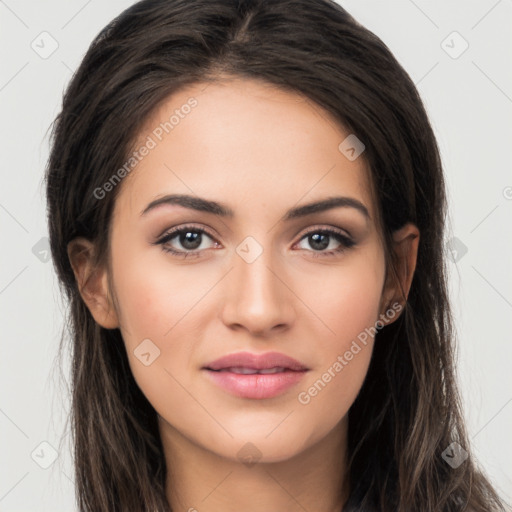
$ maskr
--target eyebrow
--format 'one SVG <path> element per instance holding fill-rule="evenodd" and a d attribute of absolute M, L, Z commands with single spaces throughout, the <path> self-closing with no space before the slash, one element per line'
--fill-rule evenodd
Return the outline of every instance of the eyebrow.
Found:
<path fill-rule="evenodd" d="M 229 218 L 234 218 L 234 211 L 228 207 L 220 203 L 195 196 L 178 194 L 166 195 L 153 201 L 140 213 L 142 217 L 151 211 L 163 205 L 178 205 L 186 208 L 209 213 L 222 217 Z M 283 220 L 287 221 L 339 207 L 346 207 L 355 209 L 361 213 L 367 220 L 371 220 L 368 210 L 364 204 L 355 198 L 340 196 L 335 196 L 290 209 L 284 215 Z"/>

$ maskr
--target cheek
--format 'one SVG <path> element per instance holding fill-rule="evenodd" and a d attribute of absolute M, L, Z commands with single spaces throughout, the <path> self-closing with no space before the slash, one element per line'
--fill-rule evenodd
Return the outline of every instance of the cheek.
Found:
<path fill-rule="evenodd" d="M 316 352 L 321 355 L 318 366 L 301 388 L 297 401 L 309 410 L 311 415 L 319 414 L 330 418 L 328 424 L 334 424 L 345 415 L 355 399 L 365 379 L 371 357 L 379 312 L 384 274 L 384 261 L 376 251 L 364 258 L 354 259 L 353 263 L 333 274 L 331 279 L 315 294 L 315 301 L 320 317 L 328 330 L 324 327 L 322 333 L 315 341 Z"/>
<path fill-rule="evenodd" d="M 191 341 L 192 335 L 188 321 L 187 311 L 200 295 L 186 281 L 179 272 L 169 273 L 153 265 L 147 265 L 139 258 L 131 260 L 128 255 L 120 266 L 116 267 L 116 290 L 123 320 L 121 330 L 132 374 L 138 386 L 156 411 L 165 417 L 170 406 L 172 411 L 181 411 L 190 409 L 191 400 L 179 383 L 184 382 L 183 373 L 188 371 L 195 344 Z"/>
<path fill-rule="evenodd" d="M 378 300 L 371 300 L 367 294 L 356 295 L 352 294 L 351 298 L 338 302 L 337 317 L 334 311 L 331 326 L 335 333 L 328 337 L 322 337 L 316 345 L 317 351 L 322 354 L 321 361 L 298 391 L 296 399 L 303 417 L 310 418 L 309 422 L 316 424 L 314 438 L 319 439 L 333 428 L 345 417 L 356 398 L 366 377 L 373 349 Z"/>
<path fill-rule="evenodd" d="M 155 408 L 164 407 L 170 396 L 177 411 L 191 401 L 181 388 L 179 382 L 183 382 L 188 373 L 193 371 L 193 361 L 194 351 L 200 341 L 201 323 L 208 300 L 200 301 L 201 297 L 206 296 L 215 280 L 210 274 L 202 278 L 192 266 L 171 266 L 164 256 L 155 251 L 118 250 L 112 252 L 112 264 L 116 295 L 119 303 L 121 322 L 121 332 L 125 345 L 132 373 L 138 385 Z"/>
<path fill-rule="evenodd" d="M 344 351 L 351 341 L 368 327 L 374 326 L 379 317 L 381 298 L 385 272 L 383 259 L 377 250 L 355 255 L 347 263 L 329 275 L 329 279 L 318 279 L 322 286 L 317 286 L 311 295 L 314 299 L 313 305 L 319 317 L 325 325 L 324 331 L 328 336 L 321 336 L 325 343 L 323 353 L 332 355 L 332 350 Z"/>
<path fill-rule="evenodd" d="M 162 256 L 154 258 L 156 251 L 147 251 L 147 255 L 141 255 L 126 253 L 118 258 L 115 268 L 115 289 L 120 305 L 124 338 L 128 345 L 138 344 L 142 339 L 147 338 L 163 341 L 171 338 L 175 329 L 179 329 L 182 324 L 186 324 L 188 312 L 208 290 L 211 285 L 208 280 L 199 279 L 192 267 L 172 267 Z"/>

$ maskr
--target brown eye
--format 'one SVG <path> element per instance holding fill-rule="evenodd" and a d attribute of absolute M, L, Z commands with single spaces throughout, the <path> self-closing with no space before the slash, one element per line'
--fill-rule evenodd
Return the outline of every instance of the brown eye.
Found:
<path fill-rule="evenodd" d="M 163 250 L 175 255 L 185 257 L 194 256 L 199 256 L 201 251 L 207 249 L 214 247 L 219 244 L 203 229 L 192 226 L 186 226 L 169 231 L 155 243 L 161 245 Z M 207 238 L 213 241 L 213 245 L 207 246 Z"/>
<path fill-rule="evenodd" d="M 301 247 L 302 249 L 311 250 L 310 252 L 317 253 L 312 256 L 327 256 L 343 252 L 345 250 L 355 245 L 355 243 L 352 239 L 340 232 L 329 229 L 317 229 L 307 233 L 301 238 L 301 242 L 305 240 L 310 249 L 306 247 Z M 331 250 L 324 250 L 328 248 Z"/>

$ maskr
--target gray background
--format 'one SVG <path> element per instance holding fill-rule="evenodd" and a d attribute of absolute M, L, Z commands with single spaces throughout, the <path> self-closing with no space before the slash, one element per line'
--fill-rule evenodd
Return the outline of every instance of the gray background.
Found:
<path fill-rule="evenodd" d="M 339 2 L 357 19 L 383 39 L 414 80 L 426 104 L 441 148 L 449 188 L 451 225 L 446 241 L 453 250 L 450 285 L 459 341 L 459 375 L 473 453 L 505 496 L 512 497 L 512 385 L 510 324 L 512 309 L 511 235 L 512 199 L 511 147 L 512 137 L 512 0 L 451 1 L 431 0 L 344 0 Z M 47 251 L 44 192 L 41 182 L 48 151 L 48 127 L 60 109 L 62 93 L 94 36 L 103 26 L 133 1 L 66 0 L 28 1 L 0 0 L 0 45 L 2 56 L 0 71 L 0 122 L 1 158 L 0 217 L 1 238 L 0 305 L 2 356 L 0 360 L 0 512 L 74 510 L 73 474 L 66 427 L 67 390 L 54 365 L 65 310 Z M 59 46 L 50 56 L 40 54 L 51 51 L 53 43 Z"/>

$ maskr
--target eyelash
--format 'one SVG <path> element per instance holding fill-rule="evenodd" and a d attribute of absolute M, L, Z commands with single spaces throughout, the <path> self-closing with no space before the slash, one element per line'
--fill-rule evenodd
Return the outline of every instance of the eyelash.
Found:
<path fill-rule="evenodd" d="M 203 228 L 185 225 L 185 226 L 172 230 L 166 233 L 158 240 L 153 245 L 162 245 L 162 250 L 175 256 L 183 258 L 194 257 L 199 257 L 202 251 L 178 251 L 164 245 L 177 236 L 189 232 L 193 232 L 207 235 L 215 241 L 215 237 Z M 328 235 L 335 238 L 340 244 L 339 248 L 328 251 L 310 251 L 313 257 L 327 257 L 342 253 L 347 249 L 352 247 L 356 244 L 351 238 L 336 230 L 327 228 L 316 228 L 305 233 L 301 238 L 299 242 L 313 234 L 317 234 Z"/>

